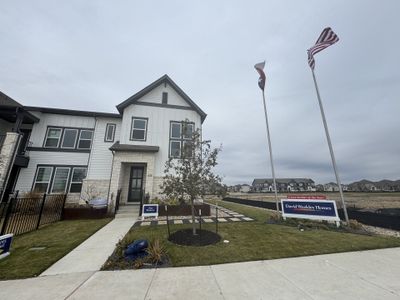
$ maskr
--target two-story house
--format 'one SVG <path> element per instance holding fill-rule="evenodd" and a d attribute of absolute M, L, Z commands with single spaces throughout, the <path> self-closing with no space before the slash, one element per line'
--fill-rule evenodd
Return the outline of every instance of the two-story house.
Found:
<path fill-rule="evenodd" d="M 192 131 L 200 129 L 207 115 L 168 76 L 164 75 L 128 99 L 117 105 L 118 113 L 110 113 L 81 111 L 41 107 L 23 107 L 23 111 L 29 114 L 29 124 L 24 125 L 30 140 L 24 146 L 29 154 L 28 163 L 23 167 L 19 167 L 17 173 L 9 190 L 30 191 L 44 193 L 68 193 L 67 201 L 71 203 L 89 199 L 94 197 L 108 199 L 109 206 L 112 210 L 119 190 L 121 203 L 137 203 L 147 194 L 151 197 L 159 196 L 165 162 L 171 157 L 180 159 L 184 145 L 190 141 Z M 12 119 L 1 123 L 1 134 L 17 122 Z M 17 127 L 15 133 L 22 133 Z"/>

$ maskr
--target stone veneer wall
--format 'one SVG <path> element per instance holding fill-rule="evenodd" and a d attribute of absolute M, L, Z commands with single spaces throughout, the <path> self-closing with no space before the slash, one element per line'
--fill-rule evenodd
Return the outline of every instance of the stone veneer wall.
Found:
<path fill-rule="evenodd" d="M 8 169 L 10 164 L 13 163 L 13 157 L 14 151 L 17 146 L 18 142 L 19 134 L 14 132 L 7 132 L 7 133 L 2 146 L 0 150 L 0 189 L 5 185 L 7 178 L 6 179 Z"/>
<path fill-rule="evenodd" d="M 160 184 L 161 185 L 163 181 L 163 177 L 161 177 L 157 176 L 153 178 L 153 193 L 152 198 L 158 197 L 156 198 L 161 198 L 165 197 L 161 194 Z"/>
<path fill-rule="evenodd" d="M 104 180 L 96 180 L 84 179 L 83 181 L 81 195 L 80 193 L 80 198 L 79 202 L 80 204 L 84 204 L 86 199 L 86 201 L 87 201 L 93 198 L 102 198 L 106 199 L 108 198 L 108 194 L 110 182 L 111 181 L 106 179 Z M 115 198 L 116 194 L 114 197 Z M 68 197 L 67 200 L 68 202 Z"/>

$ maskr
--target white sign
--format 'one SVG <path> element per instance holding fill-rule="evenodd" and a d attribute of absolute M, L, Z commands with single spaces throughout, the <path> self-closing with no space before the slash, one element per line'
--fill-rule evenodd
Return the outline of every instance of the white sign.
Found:
<path fill-rule="evenodd" d="M 282 210 L 282 214 L 284 218 L 288 217 L 293 218 L 300 218 L 318 220 L 323 220 L 339 222 L 340 220 L 339 216 L 337 211 L 336 202 L 332 200 L 326 200 L 304 199 L 281 199 Z"/>
<path fill-rule="evenodd" d="M 7 235 L 0 236 L 0 259 L 1 259 L 9 255 L 10 253 L 11 244 L 13 236 L 13 234 L 5 234 Z"/>
<path fill-rule="evenodd" d="M 157 204 L 143 204 L 142 211 L 142 219 L 144 219 L 146 217 L 154 217 L 158 218 L 159 212 L 159 205 Z"/>

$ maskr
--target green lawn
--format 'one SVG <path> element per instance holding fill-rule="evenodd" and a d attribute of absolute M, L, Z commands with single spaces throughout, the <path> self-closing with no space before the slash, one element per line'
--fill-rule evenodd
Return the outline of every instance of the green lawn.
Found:
<path fill-rule="evenodd" d="M 220 205 L 254 218 L 256 222 L 224 223 L 219 223 L 219 232 L 223 240 L 229 240 L 228 244 L 221 242 L 214 245 L 202 247 L 179 246 L 167 241 L 167 226 L 141 227 L 135 227 L 125 236 L 122 245 L 137 239 L 148 239 L 157 238 L 165 244 L 172 266 L 183 266 L 204 265 L 244 261 L 269 259 L 329 253 L 393 247 L 400 247 L 400 238 L 360 235 L 337 230 L 313 229 L 300 232 L 297 227 L 281 225 L 266 224 L 265 221 L 271 213 L 266 210 L 221 201 Z M 112 269 L 116 267 L 129 268 L 129 265 L 120 258 L 119 263 L 106 265 L 103 269 Z M 171 232 L 185 227 L 189 227 L 192 225 L 172 225 Z M 215 224 L 204 224 L 202 228 L 215 231 Z M 115 253 L 122 253 L 118 249 Z"/>
<path fill-rule="evenodd" d="M 97 220 L 84 220 L 62 221 L 48 225 L 38 230 L 18 236 L 14 237 L 12 244 L 11 253 L 8 257 L 0 260 L 0 280 L 23 278 L 37 276 L 55 262 L 61 258 L 110 221 L 110 219 L 101 219 Z M 47 247 L 43 250 L 35 250 L 37 251 L 27 250 L 33 247 Z"/>

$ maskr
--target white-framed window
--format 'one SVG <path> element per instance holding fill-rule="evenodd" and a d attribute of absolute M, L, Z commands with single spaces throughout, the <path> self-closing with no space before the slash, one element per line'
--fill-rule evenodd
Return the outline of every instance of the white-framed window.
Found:
<path fill-rule="evenodd" d="M 80 193 L 82 188 L 83 179 L 86 178 L 87 172 L 87 168 L 83 167 L 74 167 L 72 171 L 70 186 L 69 191 L 71 193 Z"/>
<path fill-rule="evenodd" d="M 93 130 L 81 130 L 80 132 L 78 144 L 78 149 L 90 149 L 91 147 L 92 140 L 93 136 Z"/>
<path fill-rule="evenodd" d="M 61 144 L 61 148 L 72 149 L 74 149 L 75 148 L 78 135 L 78 129 L 73 129 L 65 128 Z"/>
<path fill-rule="evenodd" d="M 139 141 L 146 141 L 147 135 L 147 127 L 148 119 L 146 118 L 141 118 L 134 117 L 132 118 L 131 133 L 130 140 Z"/>
<path fill-rule="evenodd" d="M 48 189 L 51 179 L 53 170 L 53 167 L 38 167 L 33 187 L 32 191 L 40 193 L 45 193 L 49 190 Z"/>
<path fill-rule="evenodd" d="M 60 142 L 62 131 L 62 129 L 60 128 L 49 127 L 47 130 L 45 142 L 44 147 L 49 148 L 58 148 Z"/>
<path fill-rule="evenodd" d="M 116 124 L 107 123 L 105 133 L 105 137 L 104 141 L 107 142 L 113 142 L 114 140 L 115 134 Z"/>
<path fill-rule="evenodd" d="M 179 158 L 181 157 L 181 141 L 170 140 L 170 157 Z"/>
<path fill-rule="evenodd" d="M 194 128 L 194 123 L 190 122 L 184 122 L 170 121 L 170 145 L 169 156 L 175 158 L 189 157 L 193 156 L 193 147 L 191 141 L 193 136 Z"/>
<path fill-rule="evenodd" d="M 70 169 L 69 167 L 56 167 L 55 169 L 53 181 L 52 186 L 51 193 L 65 193 L 69 177 Z"/>

